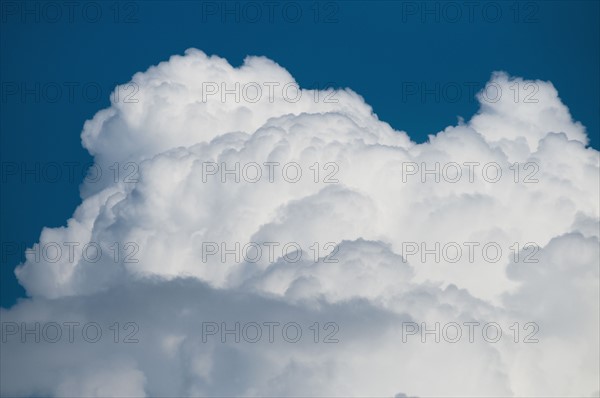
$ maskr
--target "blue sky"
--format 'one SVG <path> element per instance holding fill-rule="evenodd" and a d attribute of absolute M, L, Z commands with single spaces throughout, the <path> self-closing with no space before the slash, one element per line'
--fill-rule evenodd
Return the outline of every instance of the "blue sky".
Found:
<path fill-rule="evenodd" d="M 503 70 L 515 76 L 552 81 L 574 118 L 587 126 L 593 148 L 600 148 L 599 9 L 598 1 L 488 2 L 485 14 L 479 6 L 469 18 L 466 8 L 459 9 L 463 16 L 454 21 L 453 9 L 437 9 L 433 14 L 422 11 L 422 2 L 299 2 L 302 15 L 296 18 L 291 5 L 286 14 L 276 8 L 271 21 L 262 2 L 258 2 L 263 15 L 254 21 L 251 7 L 238 20 L 221 10 L 222 2 L 147 2 L 99 3 L 102 15 L 93 23 L 95 8 L 76 9 L 71 22 L 64 4 L 55 23 L 55 10 L 36 2 L 27 2 L 33 14 L 21 14 L 23 9 L 3 8 L 0 41 L 0 72 L 2 84 L 1 162 L 22 162 L 31 168 L 51 162 L 76 162 L 78 171 L 92 159 L 81 146 L 79 135 L 85 120 L 91 118 L 96 111 L 109 105 L 109 94 L 115 83 L 126 83 L 132 75 L 191 47 L 225 58 L 238 66 L 246 55 L 265 55 L 289 70 L 302 87 L 350 87 L 364 97 L 381 119 L 406 132 L 417 142 L 455 122 L 458 115 L 468 119 L 477 109 L 477 103 L 469 94 L 473 86 L 477 92 L 495 70 Z M 12 272 L 23 257 L 22 249 L 35 243 L 43 226 L 61 226 L 80 202 L 78 187 L 82 177 L 62 178 L 56 183 L 8 178 L 1 184 L 1 240 L 3 245 L 0 302 L 5 308 L 24 295 Z M 407 93 L 409 87 L 439 88 L 436 94 Z M 36 94 L 13 93 L 12 89 L 24 85 Z M 63 90 L 55 103 L 48 100 L 56 86 Z M 442 3 L 428 2 L 434 11 Z M 14 254 L 9 248 L 15 243 L 20 247 Z M 68 94 L 69 83 L 74 87 L 72 99 Z M 245 3 L 232 3 L 231 7 L 245 7 Z M 461 93 L 446 91 L 459 86 Z M 493 17 L 498 8 L 503 15 Z"/>

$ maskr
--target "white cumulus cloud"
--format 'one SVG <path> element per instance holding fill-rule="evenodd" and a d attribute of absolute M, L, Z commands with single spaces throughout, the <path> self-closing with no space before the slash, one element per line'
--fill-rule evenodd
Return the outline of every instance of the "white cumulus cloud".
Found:
<path fill-rule="evenodd" d="M 468 121 L 449 126 L 419 145 L 380 119 L 361 96 L 349 89 L 303 90 L 283 67 L 264 57 L 248 57 L 238 69 L 223 59 L 194 49 L 133 76 L 137 102 L 116 101 L 84 124 L 81 141 L 103 173 L 98 181 L 82 183 L 82 202 L 64 228 L 43 228 L 38 245 L 78 243 L 73 255 L 50 259 L 29 254 L 15 272 L 30 297 L 1 312 L 3 323 L 17 326 L 66 322 L 97 323 L 105 335 L 93 344 L 76 334 L 75 342 L 25 342 L 4 327 L 1 362 L 3 395 L 112 396 L 599 396 L 599 152 L 589 147 L 584 126 L 573 119 L 551 82 L 525 80 L 496 71 L 479 97 L 480 110 Z M 407 325 L 463 324 L 460 342 L 421 340 L 422 330 L 404 340 Z M 260 324 L 262 337 L 257 343 L 207 333 L 206 325 L 232 328 Z M 497 343 L 481 339 L 481 325 L 470 342 L 464 322 L 497 323 L 504 334 Z M 300 326 L 303 336 L 296 344 L 281 337 L 281 328 L 292 321 Z M 130 167 L 136 178 L 114 178 L 110 166 Z M 97 262 L 77 249 L 87 244 L 103 249 Z M 269 322 L 279 322 L 272 343 L 267 336 Z M 122 343 L 130 331 L 138 342 Z M 524 88 L 517 100 L 514 87 Z M 120 335 L 110 328 L 117 321 Z"/>

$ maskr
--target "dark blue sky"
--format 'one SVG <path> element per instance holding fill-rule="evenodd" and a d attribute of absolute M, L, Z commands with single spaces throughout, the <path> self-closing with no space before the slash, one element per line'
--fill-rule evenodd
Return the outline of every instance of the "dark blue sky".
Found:
<path fill-rule="evenodd" d="M 23 258 L 23 249 L 37 241 L 43 226 L 63 226 L 80 202 L 78 190 L 82 171 L 92 159 L 81 146 L 80 134 L 84 121 L 109 104 L 109 94 L 116 83 L 126 83 L 133 74 L 192 47 L 227 58 L 233 64 L 238 66 L 246 55 L 265 55 L 289 70 L 302 87 L 315 88 L 324 86 L 349 87 L 363 96 L 382 120 L 409 133 L 414 141 L 425 141 L 427 136 L 455 123 L 458 115 L 468 119 L 477 109 L 471 87 L 481 88 L 494 70 L 504 70 L 512 75 L 552 81 L 575 119 L 587 126 L 593 148 L 599 148 L 600 108 L 600 9 L 598 1 L 482 2 L 471 8 L 463 2 L 407 1 L 282 2 L 273 8 L 270 2 L 173 1 L 121 2 L 82 2 L 72 9 L 68 2 L 26 2 L 2 1 L 0 51 L 1 109 L 0 154 L 3 167 L 0 214 L 2 251 L 0 282 L 0 305 L 7 307 L 24 294 L 12 272 Z M 75 178 L 63 174 L 55 183 L 43 178 L 52 163 L 74 162 Z M 17 168 L 39 169 L 40 181 L 33 175 L 26 175 L 24 181 L 8 172 L 15 164 Z M 408 95 L 407 87 L 422 87 L 435 93 Z"/>

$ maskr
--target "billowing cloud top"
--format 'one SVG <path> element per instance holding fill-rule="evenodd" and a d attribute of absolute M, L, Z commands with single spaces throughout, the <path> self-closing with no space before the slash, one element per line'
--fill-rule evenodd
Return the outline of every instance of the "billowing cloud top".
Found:
<path fill-rule="evenodd" d="M 192 50 L 135 75 L 128 86 L 136 88 L 135 102 L 113 96 L 112 107 L 100 111 L 83 126 L 82 141 L 103 174 L 82 184 L 82 202 L 64 228 L 44 228 L 39 245 L 15 271 L 30 298 L 1 313 L 4 322 L 93 321 L 103 323 L 134 321 L 140 330 L 140 343 L 126 347 L 114 343 L 42 344 L 3 343 L 2 392 L 10 395 L 127 396 L 249 395 L 424 396 L 587 396 L 598 394 L 599 232 L 599 153 L 587 145 L 586 129 L 573 119 L 550 82 L 529 81 L 496 72 L 478 97 L 481 110 L 469 121 L 450 126 L 419 145 L 377 118 L 370 106 L 352 90 L 301 90 L 287 70 L 265 57 L 248 57 L 238 69 L 218 57 Z M 301 343 L 232 344 L 203 342 L 203 322 L 287 322 L 307 324 L 334 322 L 339 328 L 337 344 Z M 505 332 L 535 323 L 538 344 L 515 343 L 512 336 L 494 344 L 485 341 L 427 344 L 417 338 L 404 342 L 401 333 L 406 322 L 429 325 L 471 321 L 499 323 Z M 72 256 L 38 256 L 44 245 L 57 243 L 65 248 L 77 242 Z M 77 248 L 92 244 L 105 254 L 94 259 Z M 530 95 L 515 99 L 514 87 L 525 88 Z"/>

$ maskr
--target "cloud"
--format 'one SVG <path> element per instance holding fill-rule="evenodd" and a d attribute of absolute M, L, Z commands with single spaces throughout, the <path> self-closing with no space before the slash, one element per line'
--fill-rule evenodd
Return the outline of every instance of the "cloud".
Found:
<path fill-rule="evenodd" d="M 14 395 L 103 396 L 297 395 L 370 396 L 376 395 L 579 396 L 598 392 L 599 234 L 599 159 L 597 150 L 588 147 L 584 126 L 573 120 L 552 84 L 495 73 L 479 97 L 480 111 L 469 121 L 450 126 L 419 145 L 377 118 L 370 106 L 352 90 L 301 90 L 286 69 L 263 57 L 248 57 L 238 69 L 219 58 L 192 49 L 132 77 L 131 84 L 138 88 L 137 102 L 115 101 L 84 124 L 82 142 L 102 171 L 116 164 L 122 174 L 104 173 L 98 181 L 81 184 L 82 202 L 64 228 L 44 228 L 39 243 L 15 272 L 30 297 L 1 312 L 3 322 L 22 327 L 21 322 L 98 324 L 105 335 L 100 341 L 20 343 L 20 330 L 2 342 L 2 394 Z M 304 336 L 297 342 L 287 333 L 268 341 L 271 322 L 300 329 Z M 484 339 L 480 328 L 492 322 L 500 326 L 504 336 L 496 343 Z M 461 326 L 462 339 L 454 344 L 448 341 L 453 322 Z M 61 257 L 43 256 L 49 245 L 62 247 Z M 422 330 L 436 328 L 443 338 L 438 344 Z M 471 343 L 465 322 L 480 322 Z M 122 339 L 137 327 L 137 343 L 125 344 Z M 263 337 L 256 343 L 246 341 L 256 329 L 258 323 Z M 221 342 L 223 328 L 235 328 L 238 321 L 240 329 Z M 512 86 L 523 88 L 518 99 Z"/>

